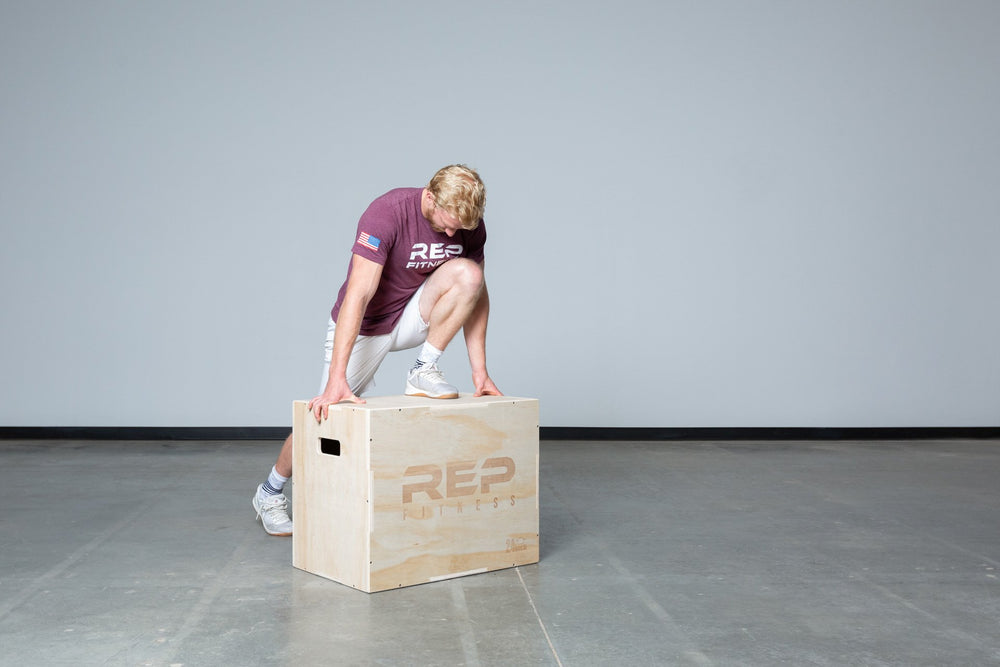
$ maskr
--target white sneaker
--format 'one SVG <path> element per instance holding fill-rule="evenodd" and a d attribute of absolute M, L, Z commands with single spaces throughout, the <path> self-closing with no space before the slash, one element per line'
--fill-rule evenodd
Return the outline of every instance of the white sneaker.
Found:
<path fill-rule="evenodd" d="M 260 484 L 252 500 L 253 506 L 257 513 L 257 518 L 261 521 L 264 528 L 267 533 L 274 536 L 291 536 L 293 524 L 288 514 L 288 499 L 284 494 L 268 495 L 262 493 Z"/>
<path fill-rule="evenodd" d="M 441 399 L 451 399 L 458 398 L 459 394 L 458 389 L 445 381 L 442 373 L 434 363 L 427 363 L 414 367 L 409 371 L 406 386 L 405 394 L 411 396 L 418 396 Z"/>

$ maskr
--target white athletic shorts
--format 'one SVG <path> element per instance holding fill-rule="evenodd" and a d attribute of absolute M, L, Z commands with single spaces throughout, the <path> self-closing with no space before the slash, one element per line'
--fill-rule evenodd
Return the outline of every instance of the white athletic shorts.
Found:
<path fill-rule="evenodd" d="M 374 375 L 389 352 L 410 349 L 422 345 L 426 340 L 429 324 L 422 319 L 419 310 L 419 300 L 424 287 L 422 284 L 408 302 L 399 321 L 391 333 L 372 336 L 358 335 L 347 367 L 347 381 L 355 395 L 360 396 L 374 386 Z M 332 356 L 336 323 L 331 317 L 328 324 L 328 331 L 325 344 L 324 369 L 318 394 L 322 394 L 327 384 Z"/>

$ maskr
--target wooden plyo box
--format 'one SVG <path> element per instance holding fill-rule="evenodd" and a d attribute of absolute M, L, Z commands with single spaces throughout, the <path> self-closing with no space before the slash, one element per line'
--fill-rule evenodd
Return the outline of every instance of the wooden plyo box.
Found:
<path fill-rule="evenodd" d="M 539 562 L 538 463 L 538 399 L 484 396 L 461 395 L 458 399 L 440 400 L 406 396 L 372 397 L 364 405 L 344 404 L 330 406 L 328 419 L 318 424 L 304 400 L 294 402 L 293 481 L 293 566 L 369 593 Z"/>

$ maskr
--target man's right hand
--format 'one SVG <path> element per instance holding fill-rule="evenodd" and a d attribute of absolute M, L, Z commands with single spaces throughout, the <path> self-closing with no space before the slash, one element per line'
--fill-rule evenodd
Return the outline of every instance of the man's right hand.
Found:
<path fill-rule="evenodd" d="M 334 382 L 331 380 L 328 384 L 323 394 L 312 399 L 308 405 L 308 409 L 313 412 L 315 419 L 319 422 L 328 418 L 328 410 L 329 406 L 346 400 L 356 404 L 365 404 L 364 400 L 356 396 L 351 390 L 346 381 Z"/>

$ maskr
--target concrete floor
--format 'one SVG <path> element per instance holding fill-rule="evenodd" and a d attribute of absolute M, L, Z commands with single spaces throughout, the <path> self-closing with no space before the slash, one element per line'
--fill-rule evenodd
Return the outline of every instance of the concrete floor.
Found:
<path fill-rule="evenodd" d="M 742 665 L 1000 665 L 1000 445 L 997 441 L 666 443 L 542 442 L 541 564 L 369 595 L 291 568 L 291 539 L 268 537 L 255 521 L 249 498 L 277 454 L 279 442 L 150 442 L 0 441 L 4 505 L 0 518 L 0 665 Z"/>

